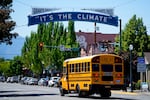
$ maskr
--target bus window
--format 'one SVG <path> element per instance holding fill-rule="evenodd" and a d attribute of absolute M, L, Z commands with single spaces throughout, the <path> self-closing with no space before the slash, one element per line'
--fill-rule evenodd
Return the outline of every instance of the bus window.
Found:
<path fill-rule="evenodd" d="M 90 71 L 90 62 L 87 62 L 86 65 L 86 71 Z"/>
<path fill-rule="evenodd" d="M 92 64 L 92 71 L 99 71 L 99 64 Z"/>
<path fill-rule="evenodd" d="M 74 72 L 74 64 L 72 64 L 71 67 L 71 72 Z"/>
<path fill-rule="evenodd" d="M 79 63 L 77 63 L 76 66 L 76 72 L 80 72 Z"/>
<path fill-rule="evenodd" d="M 78 72 L 78 65 L 76 64 L 75 63 L 76 67 L 75 70 L 76 68 L 75 72 Z"/>
<path fill-rule="evenodd" d="M 90 71 L 90 62 L 88 62 L 87 65 L 87 70 Z"/>
<path fill-rule="evenodd" d="M 82 70 L 81 63 L 79 63 L 79 72 L 83 71 Z"/>
<path fill-rule="evenodd" d="M 115 65 L 115 71 L 118 72 L 122 72 L 122 65 Z"/>
<path fill-rule="evenodd" d="M 87 71 L 86 68 L 87 66 L 85 61 L 84 66 L 84 71 L 86 72 Z"/>
<path fill-rule="evenodd" d="M 78 63 L 78 71 L 80 72 L 81 71 L 80 67 L 80 63 Z"/>
<path fill-rule="evenodd" d="M 69 63 L 68 68 L 70 68 L 70 74 L 72 70 L 71 63 L 70 65 Z"/>
<path fill-rule="evenodd" d="M 102 71 L 107 72 L 113 72 L 113 65 L 109 64 L 103 64 L 101 65 L 102 67 Z"/>
<path fill-rule="evenodd" d="M 81 65 L 82 69 L 82 73 L 84 70 L 84 63 L 82 63 Z"/>

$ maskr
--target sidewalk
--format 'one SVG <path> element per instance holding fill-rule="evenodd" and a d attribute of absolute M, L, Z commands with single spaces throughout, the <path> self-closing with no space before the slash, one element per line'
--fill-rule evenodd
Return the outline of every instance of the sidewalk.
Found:
<path fill-rule="evenodd" d="M 113 90 L 110 92 L 118 94 L 133 95 L 137 95 L 141 94 L 146 95 L 150 95 L 150 92 L 148 91 L 135 90 L 132 91 L 134 92 L 132 92 L 128 90 L 126 93 L 126 91 L 118 90 L 120 91 L 116 90 Z"/>
<path fill-rule="evenodd" d="M 132 91 L 136 93 L 143 94 L 150 95 L 150 91 L 144 91 L 138 90 L 134 90 Z"/>

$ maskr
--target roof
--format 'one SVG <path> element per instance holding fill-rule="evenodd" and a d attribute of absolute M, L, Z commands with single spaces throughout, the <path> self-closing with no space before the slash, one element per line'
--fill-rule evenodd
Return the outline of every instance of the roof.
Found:
<path fill-rule="evenodd" d="M 65 62 L 77 60 L 89 59 L 89 60 L 97 56 L 109 55 L 114 56 L 115 55 L 116 57 L 120 57 L 117 55 L 113 54 L 96 54 L 98 55 L 87 56 L 74 58 L 66 59 Z"/>
<path fill-rule="evenodd" d="M 103 34 L 99 32 L 96 32 L 96 42 L 104 41 L 107 40 L 113 42 L 115 42 L 115 37 L 119 35 L 120 34 Z M 86 38 L 86 42 L 89 44 L 94 44 L 95 43 L 94 38 L 94 32 L 76 32 L 76 36 L 77 34 L 78 36 L 82 35 Z"/>
<path fill-rule="evenodd" d="M 74 58 L 66 59 L 65 62 L 76 60 L 88 59 L 92 59 L 94 57 L 98 55 L 93 55 L 91 56 L 87 56 Z"/>

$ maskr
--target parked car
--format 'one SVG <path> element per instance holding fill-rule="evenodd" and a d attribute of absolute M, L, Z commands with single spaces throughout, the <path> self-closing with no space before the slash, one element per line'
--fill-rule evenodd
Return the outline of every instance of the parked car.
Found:
<path fill-rule="evenodd" d="M 20 81 L 21 84 L 25 84 L 25 80 L 29 77 L 22 77 Z"/>
<path fill-rule="evenodd" d="M 13 83 L 18 83 L 19 81 L 19 80 L 18 76 L 13 76 L 10 78 L 10 82 Z"/>
<path fill-rule="evenodd" d="M 11 77 L 8 77 L 6 81 L 8 84 L 11 80 Z"/>
<path fill-rule="evenodd" d="M 6 80 L 4 76 L 0 76 L 0 82 L 5 82 L 5 80 Z"/>
<path fill-rule="evenodd" d="M 37 85 L 38 83 L 38 79 L 34 78 L 30 78 L 27 83 L 29 85 Z"/>
<path fill-rule="evenodd" d="M 48 84 L 48 79 L 46 78 L 42 78 L 38 81 L 38 85 L 43 86 L 47 86 Z"/>
<path fill-rule="evenodd" d="M 28 77 L 24 80 L 24 84 L 26 84 L 27 85 L 29 81 L 32 77 Z"/>
<path fill-rule="evenodd" d="M 60 77 L 51 77 L 49 81 L 48 82 L 48 86 L 53 87 L 53 86 L 57 87 L 58 85 L 58 83 L 60 79 Z"/>

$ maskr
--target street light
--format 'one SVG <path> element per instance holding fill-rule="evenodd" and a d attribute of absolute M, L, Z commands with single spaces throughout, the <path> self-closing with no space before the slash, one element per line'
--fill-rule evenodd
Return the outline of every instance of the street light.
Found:
<path fill-rule="evenodd" d="M 131 92 L 133 92 L 133 88 L 132 77 L 132 55 L 133 45 L 131 44 L 129 45 L 130 55 L 130 86 Z"/>

